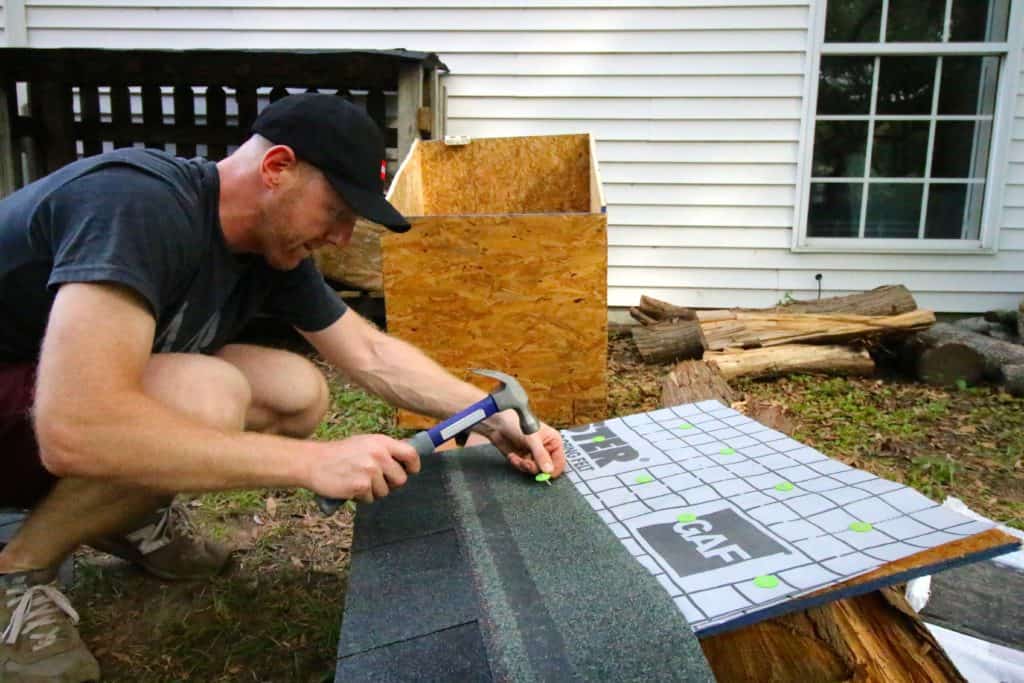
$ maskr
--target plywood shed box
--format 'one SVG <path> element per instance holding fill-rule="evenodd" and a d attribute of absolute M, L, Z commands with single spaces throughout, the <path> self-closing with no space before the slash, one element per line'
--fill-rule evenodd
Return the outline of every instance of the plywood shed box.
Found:
<path fill-rule="evenodd" d="M 517 377 L 527 391 L 535 414 L 552 425 L 567 426 L 605 418 L 606 411 L 607 279 L 607 220 L 593 140 L 586 135 L 475 139 L 464 145 L 450 145 L 442 141 L 416 141 L 393 181 L 387 198 L 409 219 L 413 229 L 404 234 L 386 234 L 382 241 L 384 286 L 388 332 L 415 344 L 456 375 L 488 389 L 493 385 L 471 373 L 474 368 L 494 368 Z M 402 412 L 398 422 L 405 427 L 421 427 L 434 422 Z"/>

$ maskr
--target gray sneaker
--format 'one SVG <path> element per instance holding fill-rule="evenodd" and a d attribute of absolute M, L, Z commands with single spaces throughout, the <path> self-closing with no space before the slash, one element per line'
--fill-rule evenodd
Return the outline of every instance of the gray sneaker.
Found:
<path fill-rule="evenodd" d="M 208 578 L 220 573 L 229 562 L 231 551 L 226 546 L 201 537 L 184 506 L 176 502 L 158 511 L 148 524 L 125 536 L 111 536 L 95 540 L 89 544 L 94 548 L 132 562 L 154 575 L 165 580 L 192 580 Z"/>
<path fill-rule="evenodd" d="M 69 601 L 57 587 L 53 571 L 45 570 L 0 574 L 0 625 L 5 625 L 0 642 L 0 683 L 81 683 L 100 680 L 99 664 L 82 641 L 76 627 L 79 617 Z"/>

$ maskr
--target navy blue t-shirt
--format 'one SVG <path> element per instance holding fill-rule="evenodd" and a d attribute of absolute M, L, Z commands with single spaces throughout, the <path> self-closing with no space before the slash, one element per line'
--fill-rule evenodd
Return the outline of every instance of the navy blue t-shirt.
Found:
<path fill-rule="evenodd" d="M 219 177 L 215 163 L 200 159 L 186 160 L 155 150 L 124 149 L 79 160 L 25 187 L 0 202 L 0 362 L 36 361 L 54 298 L 60 285 L 71 282 L 116 282 L 137 292 L 147 303 L 157 323 L 153 352 L 211 352 L 231 341 L 256 314 L 266 314 L 285 321 L 304 331 L 320 331 L 339 319 L 346 309 L 308 258 L 291 271 L 274 270 L 258 255 L 231 254 L 224 240 L 219 220 Z"/>

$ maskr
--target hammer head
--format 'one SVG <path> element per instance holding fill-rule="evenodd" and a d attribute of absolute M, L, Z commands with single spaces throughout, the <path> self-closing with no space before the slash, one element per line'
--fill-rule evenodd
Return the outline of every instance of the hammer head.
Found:
<path fill-rule="evenodd" d="M 497 379 L 502 382 L 502 386 L 490 394 L 497 406 L 499 411 L 509 409 L 516 411 L 520 422 L 520 426 L 524 434 L 531 434 L 537 432 L 540 428 L 540 423 L 530 410 L 528 397 L 524 389 L 514 377 L 498 371 L 482 369 L 475 369 L 475 373 Z"/>

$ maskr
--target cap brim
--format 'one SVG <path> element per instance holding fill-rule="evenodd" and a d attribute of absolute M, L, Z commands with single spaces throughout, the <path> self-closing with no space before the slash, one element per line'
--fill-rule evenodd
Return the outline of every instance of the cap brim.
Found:
<path fill-rule="evenodd" d="M 382 225 L 392 231 L 401 233 L 407 231 L 412 227 L 409 223 L 380 193 L 366 190 L 358 187 L 332 174 L 326 173 L 327 177 L 332 186 L 339 192 L 357 215 L 375 223 Z"/>

